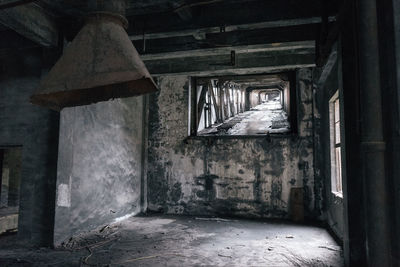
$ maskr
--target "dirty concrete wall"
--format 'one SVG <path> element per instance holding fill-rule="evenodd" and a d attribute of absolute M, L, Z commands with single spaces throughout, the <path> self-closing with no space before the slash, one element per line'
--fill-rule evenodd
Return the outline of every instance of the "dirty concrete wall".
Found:
<path fill-rule="evenodd" d="M 68 237 L 112 222 L 122 217 L 139 213 L 141 206 L 141 193 L 143 138 L 143 96 L 103 102 L 81 107 L 66 108 L 61 111 L 60 136 L 57 184 L 57 199 L 55 222 L 55 233 L 54 242 L 57 246 Z"/>
<path fill-rule="evenodd" d="M 23 50 L 10 50 L 0 55 L 0 148 L 7 148 L 17 146 L 22 146 L 22 161 L 20 195 L 20 202 L 18 236 L 20 240 L 29 241 L 24 244 L 43 245 L 50 245 L 53 239 L 54 207 L 57 155 L 59 113 L 29 104 L 29 97 L 37 88 L 41 77 L 42 61 L 42 49 L 25 49 Z"/>
<path fill-rule="evenodd" d="M 331 228 L 339 239 L 343 239 L 344 223 L 344 207 L 343 198 L 332 193 L 331 178 L 331 171 L 330 130 L 329 102 L 337 90 L 339 90 L 338 73 L 338 64 L 336 60 L 330 68 L 330 72 L 322 84 L 318 84 L 315 89 L 315 136 L 319 138 L 315 138 L 315 169 L 319 171 L 316 172 L 317 180 L 322 181 L 324 186 L 323 196 L 323 209 L 324 213 L 323 215 Z M 315 83 L 317 83 L 323 69 L 315 71 Z"/>
<path fill-rule="evenodd" d="M 188 138 L 188 108 L 189 76 L 167 76 L 158 78 L 160 92 L 151 95 L 149 106 L 150 110 L 149 124 L 148 177 L 148 194 L 149 210 L 176 214 L 228 215 L 250 217 L 268 217 L 283 218 L 288 216 L 290 188 L 295 187 L 304 187 L 304 204 L 307 216 L 313 217 L 317 213 L 314 206 L 315 196 L 313 164 L 312 76 L 310 68 L 297 71 L 298 113 L 298 134 L 269 138 L 265 137 L 229 138 L 205 137 Z"/>

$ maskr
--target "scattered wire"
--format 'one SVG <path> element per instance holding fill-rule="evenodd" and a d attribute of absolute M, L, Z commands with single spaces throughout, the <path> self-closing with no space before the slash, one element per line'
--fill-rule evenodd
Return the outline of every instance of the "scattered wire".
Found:
<path fill-rule="evenodd" d="M 155 255 L 147 256 L 136 258 L 131 259 L 120 262 L 114 263 L 111 264 L 122 264 L 126 263 L 131 262 L 142 260 L 150 259 L 159 257 L 170 256 L 174 256 L 187 257 L 181 254 L 173 253 L 169 253 L 167 254 L 159 254 Z"/>

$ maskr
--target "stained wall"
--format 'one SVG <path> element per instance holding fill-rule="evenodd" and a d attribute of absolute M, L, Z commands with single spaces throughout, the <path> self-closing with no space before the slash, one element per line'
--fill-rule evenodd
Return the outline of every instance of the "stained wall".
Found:
<path fill-rule="evenodd" d="M 148 193 L 149 210 L 175 214 L 227 215 L 233 216 L 286 218 L 289 214 L 290 192 L 293 187 L 303 188 L 305 214 L 309 217 L 317 217 L 319 213 L 314 202 L 322 197 L 315 194 L 320 191 L 315 189 L 313 147 L 313 127 L 312 74 L 310 69 L 301 69 L 296 72 L 297 78 L 296 83 L 298 104 L 297 108 L 299 133 L 279 136 L 235 138 L 237 137 L 188 137 L 189 119 L 189 95 L 190 77 L 184 75 L 159 77 L 158 82 L 161 91 L 150 96 L 149 106 Z"/>

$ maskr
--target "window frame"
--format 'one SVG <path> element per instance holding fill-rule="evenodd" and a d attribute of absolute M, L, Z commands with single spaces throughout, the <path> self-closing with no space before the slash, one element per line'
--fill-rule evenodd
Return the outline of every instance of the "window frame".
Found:
<path fill-rule="evenodd" d="M 343 198 L 343 166 L 342 162 L 343 154 L 343 146 L 341 132 L 342 125 L 341 106 L 341 101 L 339 95 L 339 90 L 337 90 L 329 100 L 329 117 L 330 139 L 330 156 L 331 166 L 330 170 L 331 174 L 331 192 L 338 197 Z"/>
<path fill-rule="evenodd" d="M 233 139 L 238 138 L 253 138 L 271 136 L 282 137 L 287 136 L 298 135 L 297 103 L 298 95 L 296 75 L 296 71 L 287 71 L 289 72 L 275 73 L 265 73 L 241 75 L 214 75 L 193 77 L 189 77 L 190 81 L 190 85 L 188 95 L 188 124 L 188 137 L 210 138 L 228 138 Z M 198 120 L 198 91 L 197 93 L 198 80 L 204 81 L 206 79 L 214 79 L 230 77 L 273 75 L 277 74 L 283 74 L 287 75 L 289 86 L 287 98 L 284 100 L 288 102 L 288 120 L 290 124 L 290 131 L 286 133 L 271 133 L 252 135 L 199 135 L 197 122 Z M 242 113 L 247 110 L 246 101 L 239 110 L 243 109 Z M 246 99 L 247 93 L 245 89 L 242 98 Z M 224 116 L 222 119 L 225 120 Z"/>

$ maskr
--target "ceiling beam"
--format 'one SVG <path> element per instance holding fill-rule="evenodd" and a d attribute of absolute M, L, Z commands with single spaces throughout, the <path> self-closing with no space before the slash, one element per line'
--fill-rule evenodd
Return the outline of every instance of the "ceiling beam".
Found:
<path fill-rule="evenodd" d="M 13 7 L 29 3 L 36 1 L 37 0 L 0 0 L 0 9 L 4 9 Z"/>
<path fill-rule="evenodd" d="M 220 27 L 211 27 L 196 29 L 192 29 L 177 31 L 152 33 L 136 35 L 130 35 L 130 40 L 143 40 L 143 37 L 148 40 L 154 39 L 158 39 L 175 37 L 192 36 L 196 39 L 201 40 L 206 38 L 206 34 L 215 33 L 220 33 L 223 29 L 223 32 L 231 32 L 241 30 L 250 30 L 270 28 L 284 27 L 311 24 L 321 23 L 321 17 L 312 17 L 308 18 L 304 18 L 284 20 L 262 22 L 246 24 L 234 25 L 226 26 L 222 28 Z M 332 22 L 336 20 L 334 16 L 329 17 L 329 21 Z"/>
<path fill-rule="evenodd" d="M 290 51 L 292 50 L 307 49 L 311 51 L 315 49 L 315 41 L 300 41 L 298 42 L 274 43 L 269 44 L 240 46 L 226 47 L 206 49 L 202 49 L 186 51 L 182 51 L 165 53 L 147 54 L 141 55 L 142 60 L 162 60 L 176 58 L 194 57 L 215 56 L 227 54 L 234 50 L 237 55 L 240 54 L 262 52 Z"/>
<path fill-rule="evenodd" d="M 189 74 L 202 75 L 201 73 L 217 74 L 219 73 L 228 74 L 230 73 L 235 74 L 242 71 L 243 73 L 268 72 L 275 70 L 287 70 L 295 68 L 315 66 L 315 48 L 301 48 L 295 49 L 272 51 L 257 51 L 245 53 L 240 53 L 236 54 L 236 60 L 234 65 L 231 64 L 231 57 L 230 53 L 215 55 L 207 55 L 203 56 L 200 54 L 189 57 L 159 58 L 151 58 L 142 57 L 143 60 L 150 73 L 155 76 L 169 74 Z"/>
<path fill-rule="evenodd" d="M 317 81 L 317 86 L 320 88 L 322 88 L 325 84 L 335 65 L 337 61 L 337 42 L 332 49 L 332 50 L 327 60 L 326 61 L 325 65 L 321 68 L 322 70 Z"/>
<path fill-rule="evenodd" d="M 260 45 L 264 44 L 279 43 L 304 41 L 315 40 L 317 32 L 317 24 L 308 24 L 304 25 L 290 26 L 287 27 L 240 30 L 228 32 L 209 33 L 205 35 L 205 38 L 200 40 L 189 36 L 144 40 L 138 40 L 132 41 L 140 54 L 150 54 L 170 52 L 185 51 L 223 47 Z"/>
<path fill-rule="evenodd" d="M 47 14 L 41 7 L 31 2 L 30 4 L 22 5 L 0 10 L 0 23 L 4 25 L 25 37 L 43 46 L 50 47 L 55 47 L 58 43 L 58 29 L 56 24 L 52 17 Z"/>

